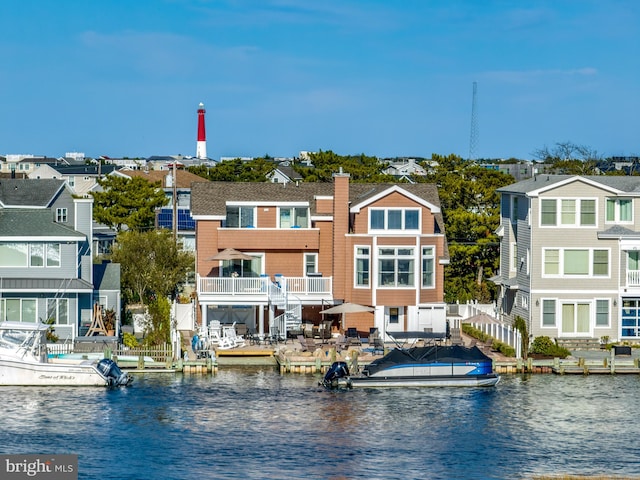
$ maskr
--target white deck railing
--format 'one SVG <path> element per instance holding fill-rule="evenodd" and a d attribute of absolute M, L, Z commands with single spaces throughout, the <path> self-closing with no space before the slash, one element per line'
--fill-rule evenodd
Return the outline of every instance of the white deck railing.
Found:
<path fill-rule="evenodd" d="M 198 294 L 227 295 L 256 295 L 263 294 L 267 296 L 269 292 L 269 285 L 272 283 L 270 277 L 202 277 L 198 276 Z M 317 295 L 329 295 L 332 291 L 332 277 L 287 277 L 281 279 L 281 285 L 285 288 L 287 292 L 300 296 Z"/>
<path fill-rule="evenodd" d="M 640 270 L 630 270 L 628 271 L 627 272 L 627 286 L 631 287 L 635 287 L 640 286 Z"/>

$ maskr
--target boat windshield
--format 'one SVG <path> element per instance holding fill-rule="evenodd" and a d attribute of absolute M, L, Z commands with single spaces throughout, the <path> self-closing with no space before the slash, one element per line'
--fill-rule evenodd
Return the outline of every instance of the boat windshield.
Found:
<path fill-rule="evenodd" d="M 27 348 L 31 348 L 36 345 L 40 332 L 36 330 L 6 329 L 0 329 L 0 347 L 11 349 L 22 347 Z"/>

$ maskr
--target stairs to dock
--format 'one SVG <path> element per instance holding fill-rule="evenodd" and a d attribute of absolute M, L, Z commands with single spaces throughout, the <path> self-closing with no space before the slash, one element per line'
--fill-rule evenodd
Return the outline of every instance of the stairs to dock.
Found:
<path fill-rule="evenodd" d="M 591 338 L 564 338 L 562 339 L 557 339 L 557 344 L 562 347 L 566 348 L 571 351 L 592 351 L 601 349 L 601 344 L 599 339 Z"/>

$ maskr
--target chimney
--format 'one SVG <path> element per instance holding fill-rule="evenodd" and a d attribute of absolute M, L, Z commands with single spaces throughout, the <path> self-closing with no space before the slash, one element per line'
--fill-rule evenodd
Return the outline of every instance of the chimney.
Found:
<path fill-rule="evenodd" d="M 205 122 L 205 113 L 204 104 L 201 102 L 197 111 L 198 121 L 197 135 L 196 156 L 198 159 L 203 160 L 207 159 L 206 143 Z"/>
<path fill-rule="evenodd" d="M 335 298 L 345 298 L 347 279 L 347 255 L 346 236 L 349 231 L 349 184 L 350 174 L 342 172 L 342 168 L 340 168 L 340 173 L 333 173 L 334 186 L 333 199 L 333 292 Z"/>

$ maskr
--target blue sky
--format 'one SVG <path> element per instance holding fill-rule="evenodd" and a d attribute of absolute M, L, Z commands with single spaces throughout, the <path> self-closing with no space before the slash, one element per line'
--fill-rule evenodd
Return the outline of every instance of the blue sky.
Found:
<path fill-rule="evenodd" d="M 295 156 L 301 151 L 331 150 L 342 155 L 363 154 L 381 157 L 394 156 L 469 155 L 473 82 L 477 82 L 476 115 L 478 130 L 476 156 L 482 158 L 530 158 L 537 149 L 565 141 L 588 147 L 605 156 L 640 154 L 639 115 L 640 107 L 640 2 L 633 0 L 458 0 L 102 0 L 3 0 L 0 4 L 0 154 L 25 153 L 60 156 L 69 151 L 83 151 L 89 156 L 195 155 L 197 105 L 203 101 L 206 107 L 207 147 L 209 156 Z"/>

